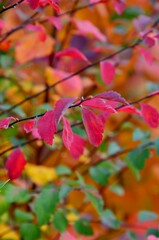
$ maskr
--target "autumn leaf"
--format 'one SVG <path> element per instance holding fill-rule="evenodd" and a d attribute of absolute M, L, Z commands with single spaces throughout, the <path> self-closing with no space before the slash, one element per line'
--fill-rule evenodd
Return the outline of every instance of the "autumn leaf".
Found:
<path fill-rule="evenodd" d="M 109 91 L 105 92 L 104 92 L 97 95 L 94 97 L 99 98 L 106 99 L 106 100 L 118 102 L 126 105 L 129 104 L 123 97 L 122 98 L 120 94 L 112 90 Z"/>
<path fill-rule="evenodd" d="M 86 131 L 88 138 L 91 144 L 97 147 L 98 146 L 99 146 L 101 142 L 103 137 L 104 127 L 103 120 L 102 122 L 101 118 L 92 111 L 88 109 L 84 108 L 82 108 L 82 117 L 83 121 Z"/>
<path fill-rule="evenodd" d="M 80 105 L 85 106 L 92 108 L 98 109 L 98 110 L 107 112 L 111 113 L 115 113 L 116 111 L 111 105 L 102 99 L 98 98 L 93 98 L 89 99 L 81 103 L 83 104 Z"/>
<path fill-rule="evenodd" d="M 24 124 L 24 126 L 23 127 L 26 133 L 27 133 L 31 132 L 36 124 L 36 119 L 32 119 L 28 121 Z"/>
<path fill-rule="evenodd" d="M 56 131 L 55 116 L 54 110 L 51 110 L 47 112 L 38 120 L 38 122 L 37 126 L 39 134 L 44 141 L 48 144 L 51 145 L 53 144 L 54 135 Z"/>
<path fill-rule="evenodd" d="M 13 117 L 6 117 L 8 118 L 4 118 L 0 120 L 0 129 L 7 129 L 9 126 L 11 120 L 17 120 Z"/>
<path fill-rule="evenodd" d="M 111 84 L 113 82 L 115 75 L 115 68 L 113 63 L 109 61 L 103 61 L 101 62 L 100 63 L 100 70 L 102 79 L 105 84 Z"/>
<path fill-rule="evenodd" d="M 9 157 L 6 162 L 6 165 L 5 166 L 8 172 L 8 175 L 10 179 L 15 179 L 19 177 L 20 177 L 21 174 L 26 164 L 26 161 L 22 152 L 19 148 L 18 148 L 14 150 Z"/>
<path fill-rule="evenodd" d="M 76 98 L 63 98 L 59 100 L 58 100 L 55 105 L 54 111 L 55 119 L 56 124 L 58 124 L 60 120 L 64 114 L 67 109 L 71 106 L 75 99 Z"/>
<path fill-rule="evenodd" d="M 159 114 L 157 110 L 153 107 L 147 104 L 142 103 L 141 105 L 140 103 L 141 107 L 141 113 L 144 120 L 149 126 L 153 128 L 157 128 L 159 124 Z"/>
<path fill-rule="evenodd" d="M 78 59 L 83 60 L 88 63 L 89 63 L 89 61 L 84 55 L 84 54 L 77 49 L 72 47 L 72 48 L 65 49 L 61 51 L 57 52 L 55 56 L 59 58 L 61 57 L 65 57 L 65 56 L 74 58 Z"/>

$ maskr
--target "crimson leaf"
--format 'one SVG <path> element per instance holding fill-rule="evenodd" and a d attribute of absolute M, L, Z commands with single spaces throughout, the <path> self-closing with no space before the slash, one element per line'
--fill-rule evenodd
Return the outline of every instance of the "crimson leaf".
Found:
<path fill-rule="evenodd" d="M 21 174 L 21 173 L 25 166 L 26 162 L 26 161 L 22 152 L 19 148 L 15 150 L 11 153 L 11 154 L 9 158 L 8 158 L 6 162 L 6 166 L 5 166 L 8 171 L 8 175 L 10 179 L 14 179 L 18 178 Z"/>

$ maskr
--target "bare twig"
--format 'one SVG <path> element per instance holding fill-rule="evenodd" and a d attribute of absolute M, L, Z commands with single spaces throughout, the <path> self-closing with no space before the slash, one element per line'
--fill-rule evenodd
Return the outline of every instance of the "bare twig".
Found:
<path fill-rule="evenodd" d="M 16 3 L 10 6 L 6 7 L 4 6 L 2 10 L 1 9 L 0 14 L 2 14 L 4 12 L 9 10 L 10 9 L 15 8 L 15 7 L 25 1 L 23 0 L 21 0 Z"/>

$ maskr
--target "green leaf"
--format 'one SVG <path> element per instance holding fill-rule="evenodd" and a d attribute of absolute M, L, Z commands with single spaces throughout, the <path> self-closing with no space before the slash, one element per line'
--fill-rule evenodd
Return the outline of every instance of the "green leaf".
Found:
<path fill-rule="evenodd" d="M 138 181 L 139 181 L 141 177 L 140 174 L 139 170 L 136 168 L 132 162 L 131 160 L 130 162 L 130 158 L 129 160 L 127 155 L 124 159 L 130 169 Z"/>
<path fill-rule="evenodd" d="M 141 129 L 137 128 L 136 128 L 133 133 L 133 140 L 136 141 L 146 139 L 150 136 L 150 132 L 148 131 L 142 131 Z"/>
<path fill-rule="evenodd" d="M 80 234 L 87 236 L 93 235 L 93 231 L 89 222 L 87 219 L 80 219 L 76 221 L 75 220 L 74 226 L 75 230 Z"/>
<path fill-rule="evenodd" d="M 148 230 L 146 234 L 146 236 L 153 235 L 156 237 L 159 237 L 159 230 L 157 229 L 152 228 L 148 229 Z"/>
<path fill-rule="evenodd" d="M 155 149 L 157 153 L 158 156 L 159 154 L 159 138 L 157 138 L 154 143 L 155 143 Z"/>
<path fill-rule="evenodd" d="M 137 236 L 134 232 L 130 231 L 127 231 L 127 235 L 129 240 L 137 240 Z"/>
<path fill-rule="evenodd" d="M 90 175 L 92 178 L 93 179 L 98 183 L 102 185 L 105 185 L 107 182 L 111 174 L 110 174 L 109 170 L 107 170 L 101 166 L 97 166 L 95 167 L 91 167 L 89 170 Z"/>
<path fill-rule="evenodd" d="M 38 219 L 38 223 L 41 225 L 45 224 L 49 221 L 50 217 L 54 210 L 56 206 L 59 201 L 59 195 L 58 191 L 53 189 L 49 187 L 45 188 L 44 188 L 40 194 L 39 197 L 37 197 L 34 203 L 34 208 L 33 206 L 34 211 L 36 214 Z"/>
<path fill-rule="evenodd" d="M 56 211 L 53 217 L 53 224 L 55 228 L 61 232 L 64 232 L 66 229 L 68 225 L 68 222 L 66 218 L 64 213 L 63 212 L 59 210 L 60 211 Z"/>
<path fill-rule="evenodd" d="M 4 196 L 2 195 L 0 195 L 0 215 L 1 215 L 6 212 L 10 205 L 6 200 Z"/>
<path fill-rule="evenodd" d="M 10 180 L 9 178 L 8 180 L 7 180 L 4 182 L 0 183 L 0 189 L 4 187 Z"/>
<path fill-rule="evenodd" d="M 33 220 L 34 218 L 34 216 L 30 213 L 28 213 L 19 209 L 16 209 L 14 213 L 15 218 L 17 222 L 28 222 Z"/>
<path fill-rule="evenodd" d="M 146 159 L 149 157 L 149 149 L 146 149 L 139 148 L 135 149 L 130 152 L 129 151 L 128 157 L 133 164 L 135 168 L 136 167 L 139 170 L 143 169 L 143 168 L 145 164 Z"/>
<path fill-rule="evenodd" d="M 56 171 L 58 175 L 68 175 L 72 173 L 71 169 L 64 165 L 59 165 L 56 167 Z"/>
<path fill-rule="evenodd" d="M 86 195 L 88 199 L 92 204 L 95 208 L 98 213 L 102 212 L 103 210 L 104 203 L 103 200 L 99 194 L 97 193 L 93 194 L 95 193 L 91 193 L 88 191 L 86 191 Z"/>
<path fill-rule="evenodd" d="M 20 229 L 20 233 L 23 238 L 23 240 L 35 240 L 39 239 L 39 238 L 41 234 L 40 235 L 40 230 L 38 226 L 34 224 L 28 223 L 23 223 L 22 225 L 21 223 Z"/>
<path fill-rule="evenodd" d="M 64 199 L 69 193 L 72 189 L 73 188 L 65 184 L 64 183 L 61 187 L 60 191 L 59 192 L 59 196 L 60 200 Z"/>
<path fill-rule="evenodd" d="M 123 196 L 125 192 L 123 188 L 124 187 L 122 187 L 119 185 L 113 185 L 109 187 L 110 190 L 116 194 L 120 196 Z"/>
<path fill-rule="evenodd" d="M 158 215 L 156 213 L 149 211 L 140 211 L 138 215 L 138 220 L 139 222 L 143 222 L 151 220 L 154 220 L 158 218 Z"/>
<path fill-rule="evenodd" d="M 20 203 L 22 204 L 27 202 L 31 199 L 31 195 L 26 189 L 22 189 L 18 187 L 11 185 L 13 184 L 8 184 L 6 187 L 5 195 L 6 199 L 6 201 L 9 203 L 13 203 L 15 202 L 20 204 Z"/>
<path fill-rule="evenodd" d="M 114 154 L 115 153 L 121 150 L 121 148 L 116 142 L 112 142 L 109 144 L 108 151 L 108 155 Z"/>
<path fill-rule="evenodd" d="M 107 209 L 103 211 L 100 216 L 101 218 L 102 223 L 109 227 L 114 229 L 118 229 L 120 226 L 120 222 L 116 217 L 111 210 Z"/>

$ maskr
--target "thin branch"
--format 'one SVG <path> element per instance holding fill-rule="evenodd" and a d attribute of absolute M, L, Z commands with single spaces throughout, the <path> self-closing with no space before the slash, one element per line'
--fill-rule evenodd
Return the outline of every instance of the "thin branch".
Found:
<path fill-rule="evenodd" d="M 17 27 L 16 27 L 5 33 L 4 33 L 1 35 L 0 36 L 1 40 L 0 38 L 0 43 L 1 43 L 5 40 L 11 35 L 19 30 L 23 29 L 26 25 L 36 20 L 34 19 L 38 14 L 38 12 L 37 12 L 32 15 L 21 24 Z"/>
<path fill-rule="evenodd" d="M 27 145 L 37 141 L 44 141 L 41 139 L 35 138 L 24 142 L 23 143 L 12 146 L 11 147 L 6 149 L 0 153 L 0 157 L 1 156 L 8 152 L 17 148 L 19 148 Z M 82 124 L 82 120 L 81 122 L 78 122 L 71 125 L 72 128 L 76 126 L 78 126 Z M 54 134 L 60 134 L 63 130 L 64 129 L 60 129 Z"/>
<path fill-rule="evenodd" d="M 66 81 L 75 76 L 80 74 L 86 70 L 92 67 L 97 65 L 101 62 L 105 60 L 106 60 L 110 59 L 119 54 L 125 51 L 125 50 L 133 48 L 139 44 L 139 43 L 143 41 L 140 39 L 133 44 L 129 46 L 123 48 L 106 57 L 104 57 L 100 59 L 93 63 L 89 64 L 75 72 L 62 79 L 55 83 L 49 86 L 48 86 L 41 91 L 30 96 L 17 103 L 11 107 L 6 110 L 2 111 L 0 114 L 1 117 L 3 114 L 11 112 L 14 109 L 28 101 L 37 97 L 43 94 L 47 91 L 54 88 L 58 85 Z"/>
<path fill-rule="evenodd" d="M 28 117 L 20 119 L 18 119 L 9 124 L 8 128 L 9 127 L 14 127 L 12 126 L 18 123 L 30 120 L 41 117 L 47 112 L 45 112 L 37 115 L 35 115 Z M 139 103 L 143 101 L 153 97 L 157 95 L 159 95 L 159 91 L 155 91 L 157 92 L 151 94 L 151 93 L 148 95 L 137 100 L 130 102 L 129 105 L 134 105 Z M 90 97 L 84 99 L 83 98 L 78 102 L 74 104 L 72 104 L 69 108 L 69 109 L 74 108 L 79 106 L 84 102 L 90 99 Z M 115 110 L 118 110 L 124 107 L 125 105 L 123 104 L 115 108 Z"/>
<path fill-rule="evenodd" d="M 23 2 L 25 1 L 23 0 L 21 0 L 16 3 L 12 5 L 7 7 L 3 6 L 3 8 L 0 12 L 0 14 L 1 14 L 6 11 L 10 9 L 14 8 Z"/>

